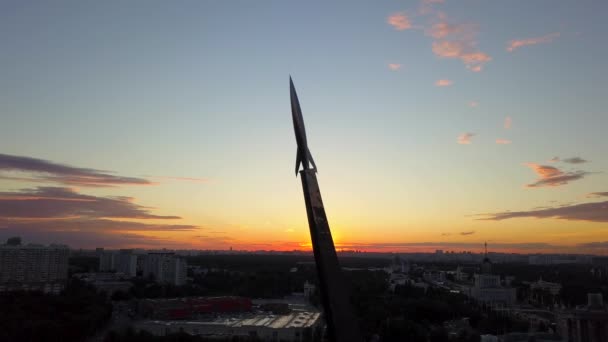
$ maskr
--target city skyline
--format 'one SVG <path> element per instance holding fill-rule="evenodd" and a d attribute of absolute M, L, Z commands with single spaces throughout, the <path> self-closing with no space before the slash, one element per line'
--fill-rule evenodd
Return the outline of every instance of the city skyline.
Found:
<path fill-rule="evenodd" d="M 2 5 L 0 40 L 5 48 L 0 57 L 0 114 L 0 241 L 19 234 L 26 242 L 65 243 L 73 247 L 278 250 L 310 249 L 310 240 L 300 186 L 292 173 L 295 153 L 287 88 L 290 73 L 297 83 L 312 152 L 320 167 L 318 176 L 337 249 L 410 252 L 440 249 L 482 251 L 485 240 L 495 252 L 607 253 L 608 185 L 605 133 L 607 100 L 601 89 L 608 72 L 601 63 L 608 50 L 601 42 L 606 31 L 602 16 L 608 5 L 597 0 L 586 5 L 548 1 L 510 3 L 467 1 L 468 6 L 456 6 L 455 1 L 424 0 L 371 5 L 362 1 L 324 4 L 322 8 L 294 3 L 242 3 L 240 12 L 222 3 L 155 4 L 96 3 L 83 6 L 24 4 Z"/>

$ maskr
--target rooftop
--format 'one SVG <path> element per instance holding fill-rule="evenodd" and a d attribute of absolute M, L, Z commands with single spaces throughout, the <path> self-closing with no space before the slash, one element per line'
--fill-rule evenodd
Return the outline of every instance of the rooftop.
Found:
<path fill-rule="evenodd" d="M 222 317 L 210 320 L 192 321 L 160 321 L 156 320 L 143 322 L 144 324 L 170 326 L 190 325 L 195 326 L 215 326 L 220 325 L 230 327 L 264 327 L 272 329 L 306 328 L 311 327 L 319 320 L 321 314 L 317 312 L 293 312 L 286 315 L 257 314 L 235 317 Z"/>

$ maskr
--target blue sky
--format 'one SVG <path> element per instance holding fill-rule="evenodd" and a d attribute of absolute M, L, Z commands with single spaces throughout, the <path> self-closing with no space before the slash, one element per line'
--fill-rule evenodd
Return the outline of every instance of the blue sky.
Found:
<path fill-rule="evenodd" d="M 128 196 L 156 211 L 180 216 L 182 221 L 204 230 L 223 231 L 217 245 L 253 246 L 269 233 L 275 246 L 305 244 L 308 238 L 298 180 L 293 178 L 295 147 L 288 101 L 288 76 L 292 75 L 301 100 L 311 150 L 317 161 L 326 204 L 344 243 L 383 242 L 365 232 L 378 226 L 387 238 L 403 241 L 435 241 L 445 234 L 476 230 L 465 240 L 475 245 L 488 238 L 515 242 L 540 241 L 550 230 L 589 229 L 572 241 L 581 243 L 600 238 L 604 223 L 577 219 L 527 218 L 479 222 L 469 215 L 531 210 L 539 206 L 585 202 L 589 193 L 606 191 L 605 129 L 608 125 L 605 81 L 608 77 L 605 19 L 608 4 L 602 1 L 447 1 L 425 5 L 423 1 L 369 1 L 313 2 L 259 1 L 107 2 L 3 3 L 0 9 L 0 116 L 0 154 L 20 156 L 154 180 L 158 186 L 77 188 L 80 192 L 100 196 Z M 432 47 L 450 39 L 488 59 L 476 73 L 462 59 L 443 56 Z M 539 176 L 526 163 L 555 167 L 562 173 L 588 172 L 571 182 L 527 189 Z M 0 178 L 0 191 L 12 192 L 57 184 Z M 150 235 L 181 243 L 192 236 L 169 231 Z M 583 158 L 588 164 L 548 163 L 553 156 Z M 403 16 L 409 27 L 402 29 L 388 23 L 395 14 Z M 455 32 L 439 37 L 432 27 L 444 23 Z M 459 134 L 473 133 L 471 144 L 457 144 Z M 170 181 L 163 177 L 202 178 L 205 182 Z M 508 52 L 510 41 L 528 42 Z M 451 86 L 436 87 L 437 80 L 450 80 Z M 507 139 L 511 144 L 496 144 L 497 139 Z M 389 64 L 400 64 L 398 71 L 389 69 Z M 507 129 L 504 124 L 508 116 L 513 124 Z M 539 234 L 525 237 L 531 228 Z"/>

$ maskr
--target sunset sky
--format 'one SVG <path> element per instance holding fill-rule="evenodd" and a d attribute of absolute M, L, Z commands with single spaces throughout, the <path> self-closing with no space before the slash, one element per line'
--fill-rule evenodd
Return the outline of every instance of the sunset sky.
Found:
<path fill-rule="evenodd" d="M 152 248 L 280 250 L 308 249 L 310 240 L 300 180 L 294 176 L 296 149 L 289 102 L 289 75 L 293 77 L 305 119 L 310 149 L 318 167 L 318 178 L 337 247 L 373 251 L 481 250 L 485 240 L 493 251 L 538 252 L 583 252 L 605 254 L 608 249 L 608 88 L 607 1 L 546 1 L 421 0 L 417 1 L 344 1 L 328 2 L 260 1 L 119 1 L 2 2 L 0 10 L 0 239 L 20 234 L 25 242 L 64 243 L 75 248 Z"/>

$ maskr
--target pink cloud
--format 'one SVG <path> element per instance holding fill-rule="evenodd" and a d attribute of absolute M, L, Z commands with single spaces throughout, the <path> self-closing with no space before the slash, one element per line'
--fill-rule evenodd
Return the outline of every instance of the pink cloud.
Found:
<path fill-rule="evenodd" d="M 572 181 L 576 180 L 581 179 L 589 173 L 582 171 L 564 172 L 557 168 L 552 166 L 545 165 L 541 165 L 534 163 L 526 163 L 525 165 L 532 169 L 536 174 L 537 174 L 538 178 L 535 183 L 527 184 L 526 187 L 532 187 L 530 188 L 539 187 L 553 187 L 567 184 Z"/>
<path fill-rule="evenodd" d="M 472 137 L 476 135 L 473 133 L 462 133 L 464 134 L 459 135 L 457 139 L 458 144 L 471 144 Z"/>
<path fill-rule="evenodd" d="M 390 15 L 387 19 L 387 23 L 394 27 L 396 30 L 401 31 L 406 30 L 412 28 L 412 24 L 407 15 L 405 12 L 398 12 Z"/>
<path fill-rule="evenodd" d="M 486 63 L 493 59 L 485 53 L 476 50 L 475 43 L 472 41 L 443 40 L 433 42 L 432 49 L 435 54 L 441 58 L 460 59 L 470 71 L 480 72 Z"/>
<path fill-rule="evenodd" d="M 560 36 L 560 32 L 555 32 L 543 36 L 525 39 L 518 39 L 512 40 L 507 43 L 506 51 L 512 52 L 521 47 L 526 46 L 552 42 L 554 40 Z"/>
<path fill-rule="evenodd" d="M 511 144 L 511 140 L 503 139 L 499 139 L 501 138 L 497 139 L 496 140 L 496 144 Z"/>
<path fill-rule="evenodd" d="M 471 107 L 478 107 L 479 103 L 476 101 L 472 101 L 467 104 Z"/>
<path fill-rule="evenodd" d="M 461 33 L 470 28 L 470 25 L 462 24 L 450 24 L 446 22 L 438 22 L 433 25 L 427 32 L 427 34 L 434 38 L 439 39 L 444 38 L 450 35 Z"/>
<path fill-rule="evenodd" d="M 487 53 L 480 51 L 477 47 L 476 37 L 478 33 L 477 25 L 468 23 L 449 23 L 446 13 L 437 13 L 437 21 L 425 33 L 436 40 L 432 43 L 432 49 L 435 55 L 441 58 L 460 59 L 467 68 L 474 72 L 481 72 L 485 64 L 493 59 Z"/>
<path fill-rule="evenodd" d="M 435 82 L 435 85 L 441 87 L 451 86 L 453 83 L 453 81 L 445 79 L 440 79 Z"/>
<path fill-rule="evenodd" d="M 509 116 L 505 118 L 504 124 L 504 128 L 506 129 L 510 129 L 512 125 L 512 118 Z"/>
<path fill-rule="evenodd" d="M 388 66 L 389 69 L 393 71 L 397 71 L 397 70 L 401 69 L 402 65 L 397 63 L 389 63 Z"/>
<path fill-rule="evenodd" d="M 422 0 L 418 11 L 419 11 L 420 14 L 427 14 L 432 12 L 433 10 L 433 5 L 438 4 L 443 4 L 445 0 Z"/>

